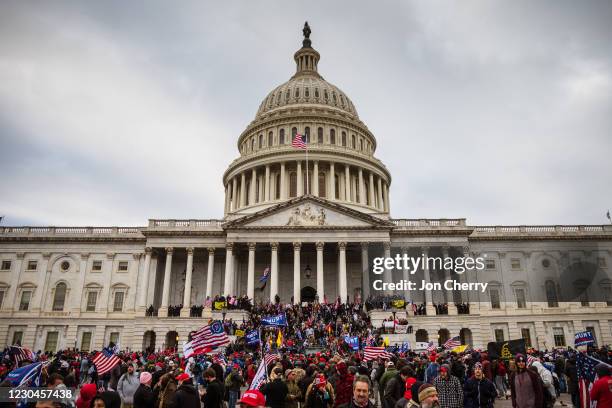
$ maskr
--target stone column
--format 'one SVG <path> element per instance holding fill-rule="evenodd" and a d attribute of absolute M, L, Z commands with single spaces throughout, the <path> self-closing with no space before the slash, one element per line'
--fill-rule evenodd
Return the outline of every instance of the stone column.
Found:
<path fill-rule="evenodd" d="M 232 194 L 231 205 L 232 211 L 235 211 L 238 207 L 237 187 L 237 180 L 235 176 L 233 179 L 232 177 Z"/>
<path fill-rule="evenodd" d="M 23 259 L 26 253 L 22 252 L 18 252 L 16 255 L 16 260 L 12 266 L 10 275 L 11 279 L 10 284 L 4 305 L 5 305 L 4 309 L 17 310 L 19 309 L 18 301 L 14 301 L 17 294 L 17 288 L 19 284 L 20 275 L 21 275 L 23 267 Z"/>
<path fill-rule="evenodd" d="M 302 170 L 301 161 L 297 161 L 297 173 L 296 171 L 297 179 L 297 197 L 303 196 L 304 192 L 303 177 Z"/>
<path fill-rule="evenodd" d="M 361 244 L 362 254 L 361 252 L 362 272 L 362 296 L 364 301 L 370 296 L 369 269 L 369 242 L 362 242 Z M 363 190 L 360 191 L 363 192 Z"/>
<path fill-rule="evenodd" d="M 232 290 L 233 272 L 234 271 L 233 264 L 233 247 L 234 243 L 229 241 L 226 245 L 226 259 L 225 270 L 223 296 L 231 295 Z"/>
<path fill-rule="evenodd" d="M 378 207 L 376 207 L 380 210 L 383 210 L 384 208 L 383 198 L 382 191 L 382 182 L 381 177 L 378 177 L 377 179 L 377 183 L 378 191 L 377 189 L 378 197 Z"/>
<path fill-rule="evenodd" d="M 369 175 L 369 195 L 370 205 L 371 207 L 375 207 L 374 188 L 374 182 L 373 173 L 370 172 Z"/>
<path fill-rule="evenodd" d="M 358 183 L 359 199 L 359 203 L 363 205 L 365 205 L 365 204 L 367 200 L 365 196 L 365 189 L 364 185 L 363 172 L 362 168 L 358 168 Z"/>
<path fill-rule="evenodd" d="M 266 202 L 270 201 L 270 165 L 266 165 L 265 170 L 265 180 L 264 197 L 264 201 Z"/>
<path fill-rule="evenodd" d="M 147 298 L 149 283 L 150 268 L 152 249 L 151 247 L 145 247 L 145 257 L 143 271 L 143 275 L 141 279 L 141 286 L 139 287 L 138 306 L 138 311 L 142 313 L 147 307 Z"/>
<path fill-rule="evenodd" d="M 270 277 L 271 281 L 270 286 L 270 302 L 273 303 L 278 291 L 278 242 L 271 242 L 271 270 Z"/>
<path fill-rule="evenodd" d="M 286 191 L 286 176 L 285 163 L 281 161 L 280 168 L 280 198 L 281 200 L 285 200 L 287 196 Z"/>
<path fill-rule="evenodd" d="M 166 250 L 166 258 L 164 278 L 163 282 L 162 299 L 161 306 L 158 313 L 158 317 L 168 317 L 168 312 L 169 300 L 170 288 L 171 270 L 172 264 L 173 248 L 169 246 Z"/>
<path fill-rule="evenodd" d="M 216 248 L 212 247 L 207 248 L 208 252 L 207 278 L 206 283 L 206 290 L 205 297 L 212 297 L 212 287 L 214 268 L 214 257 L 215 249 Z"/>
<path fill-rule="evenodd" d="M 301 295 L 300 291 L 301 287 L 300 279 L 301 277 L 300 264 L 301 246 L 301 242 L 293 242 L 294 254 L 294 271 L 293 275 L 294 279 L 293 286 L 293 297 L 294 303 L 299 304 L 301 301 Z"/>
<path fill-rule="evenodd" d="M 448 311 L 449 315 L 457 315 L 458 313 L 457 308 L 454 302 L 454 296 L 453 291 L 445 291 L 446 297 L 446 301 L 448 305 Z M 444 262 L 449 256 L 449 247 L 445 245 L 442 249 L 443 264 L 445 281 L 451 280 L 451 270 L 444 268 Z"/>
<path fill-rule="evenodd" d="M 425 290 L 426 310 L 427 315 L 435 315 L 435 310 L 433 306 L 432 297 L 432 292 L 429 290 Z M 430 272 L 427 263 L 423 267 L 424 275 L 424 279 L 427 284 L 431 283 Z M 429 255 L 429 247 L 423 247 L 422 250 L 425 260 Z"/>
<path fill-rule="evenodd" d="M 319 302 L 323 302 L 324 298 L 324 242 L 320 241 L 316 243 L 317 259 L 317 294 Z"/>
<path fill-rule="evenodd" d="M 250 187 L 249 196 L 249 204 L 252 205 L 256 203 L 257 199 L 256 195 L 257 177 L 257 172 L 256 168 L 253 168 L 252 171 Z"/>
<path fill-rule="evenodd" d="M 313 173 L 312 182 L 311 180 L 313 195 L 315 196 L 319 196 L 319 184 L 318 179 L 319 181 L 318 161 L 314 161 Z"/>
<path fill-rule="evenodd" d="M 249 252 L 248 256 L 247 291 L 247 295 L 250 299 L 254 299 L 254 290 L 255 268 L 255 257 L 256 243 L 248 243 L 248 248 Z"/>
<path fill-rule="evenodd" d="M 81 310 L 81 303 L 84 284 L 87 266 L 88 260 L 90 253 L 81 253 L 81 259 L 79 265 L 79 274 L 77 280 L 74 287 L 74 291 L 72 294 L 72 311 L 78 314 Z"/>
<path fill-rule="evenodd" d="M 330 180 L 329 184 L 330 192 L 329 196 L 330 200 L 334 200 L 336 199 L 335 192 L 335 175 L 334 164 L 332 161 L 330 164 Z"/>
<path fill-rule="evenodd" d="M 184 292 L 183 301 L 183 307 L 180 313 L 181 317 L 190 317 L 191 297 L 191 287 L 192 281 L 193 263 L 194 247 L 187 247 L 187 257 L 186 272 Z"/>
<path fill-rule="evenodd" d="M 391 256 L 391 243 L 387 241 L 388 242 L 383 242 L 384 253 L 384 257 L 386 258 L 390 258 Z M 383 276 L 384 282 L 392 282 L 392 272 L 390 269 L 386 268 L 384 270 Z M 388 290 L 384 293 L 386 294 L 390 294 L 393 292 L 389 290 Z"/>
<path fill-rule="evenodd" d="M 230 206 L 230 187 L 229 182 L 228 182 L 225 188 L 225 196 L 224 209 L 224 213 L 226 214 L 231 211 Z"/>
<path fill-rule="evenodd" d="M 384 204 L 384 208 L 385 212 L 389 213 L 390 211 L 390 207 L 389 196 L 388 187 L 387 183 L 384 183 L 383 186 Z"/>
<path fill-rule="evenodd" d="M 348 164 L 346 165 L 345 166 L 345 200 L 348 202 L 352 201 L 351 198 L 350 173 L 350 169 Z"/>
<path fill-rule="evenodd" d="M 346 256 L 346 247 L 347 243 L 343 241 L 338 242 L 339 254 L 339 292 L 341 302 L 346 302 L 347 296 L 347 291 Z"/>
<path fill-rule="evenodd" d="M 242 172 L 241 175 L 240 194 L 240 207 L 245 207 L 246 205 L 246 177 L 245 172 Z"/>

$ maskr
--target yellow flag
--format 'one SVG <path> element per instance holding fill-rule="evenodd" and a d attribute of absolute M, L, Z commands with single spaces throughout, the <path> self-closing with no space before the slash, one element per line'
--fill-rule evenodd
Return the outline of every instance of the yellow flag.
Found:
<path fill-rule="evenodd" d="M 276 342 L 278 348 L 279 346 L 279 349 L 282 345 L 283 341 L 283 337 L 281 331 L 282 330 L 278 330 L 278 334 Z"/>
<path fill-rule="evenodd" d="M 237 329 L 235 332 L 236 337 L 244 337 L 245 333 L 245 331 L 240 329 Z"/>
<path fill-rule="evenodd" d="M 388 347 L 390 343 L 389 337 L 387 335 L 385 338 L 384 336 L 383 345 L 386 347 Z"/>
<path fill-rule="evenodd" d="M 468 345 L 461 345 L 456 347 L 451 350 L 452 352 L 461 353 L 465 351 L 468 347 Z"/>

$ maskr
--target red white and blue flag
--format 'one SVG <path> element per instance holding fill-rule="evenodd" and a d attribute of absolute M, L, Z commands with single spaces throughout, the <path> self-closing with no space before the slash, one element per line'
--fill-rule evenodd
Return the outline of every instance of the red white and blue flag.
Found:
<path fill-rule="evenodd" d="M 459 335 L 448 340 L 444 343 L 444 347 L 447 351 L 448 350 L 452 349 L 461 345 L 461 341 Z"/>
<path fill-rule="evenodd" d="M 33 361 L 35 360 L 34 353 L 29 349 L 24 347 L 18 346 L 8 346 L 8 353 L 14 360 L 16 365 L 19 365 L 20 362 L 26 360 Z"/>
<path fill-rule="evenodd" d="M 389 359 L 394 355 L 386 350 L 385 347 L 366 346 L 364 349 L 364 361 L 374 360 L 378 358 Z"/>
<path fill-rule="evenodd" d="M 225 332 L 222 325 L 219 321 L 215 321 L 209 325 L 203 327 L 197 331 L 192 336 L 192 340 L 190 343 L 191 348 L 197 353 L 203 349 L 211 349 L 222 346 L 226 346 L 230 343 L 230 339 Z"/>
<path fill-rule="evenodd" d="M 427 352 L 433 352 L 437 350 L 437 347 L 433 341 L 430 341 L 427 347 Z"/>
<path fill-rule="evenodd" d="M 115 367 L 120 361 L 119 357 L 115 354 L 109 348 L 105 348 L 100 352 L 95 355 L 93 359 L 93 363 L 95 364 L 98 376 L 101 376 Z"/>
<path fill-rule="evenodd" d="M 594 367 L 603 362 L 583 353 L 579 353 L 577 357 L 576 365 L 579 383 L 579 389 L 580 407 L 584 408 L 588 408 L 592 407 L 594 403 L 590 399 L 590 392 L 593 386 L 593 384 L 598 378 Z M 608 367 L 612 368 L 612 366 Z"/>
<path fill-rule="evenodd" d="M 303 135 L 299 134 L 296 134 L 296 135 L 292 142 L 292 146 L 295 148 L 302 149 L 306 149 L 307 146 L 303 138 Z"/>

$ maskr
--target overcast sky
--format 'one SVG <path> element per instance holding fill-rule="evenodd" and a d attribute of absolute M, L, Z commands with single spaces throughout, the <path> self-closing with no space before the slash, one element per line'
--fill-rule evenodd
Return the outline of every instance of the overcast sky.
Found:
<path fill-rule="evenodd" d="M 612 203 L 612 2 L 608 1 L 438 1 L 180 1 L 115 1 L 33 2 L 4 0 L 0 4 L 0 215 L 6 216 L 1 225 L 145 225 L 148 218 L 218 218 L 223 216 L 222 172 L 238 154 L 236 142 L 268 92 L 294 74 L 293 54 L 301 45 L 303 22 L 310 21 L 313 45 L 320 53 L 319 73 L 350 96 L 361 118 L 378 139 L 377 155 L 392 173 L 391 206 L 393 218 L 466 217 L 469 224 L 602 224 Z"/>

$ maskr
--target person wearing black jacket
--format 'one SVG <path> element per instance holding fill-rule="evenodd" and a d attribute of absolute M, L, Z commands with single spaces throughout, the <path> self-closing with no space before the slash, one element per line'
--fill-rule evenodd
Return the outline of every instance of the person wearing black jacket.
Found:
<path fill-rule="evenodd" d="M 289 391 L 287 385 L 282 380 L 282 368 L 277 367 L 273 370 L 270 378 L 272 381 L 263 385 L 260 390 L 266 398 L 266 406 L 273 408 L 284 408 L 286 397 Z"/>
<path fill-rule="evenodd" d="M 408 377 L 414 377 L 414 373 L 412 369 L 408 366 L 403 366 L 399 372 L 386 383 L 382 405 L 383 408 L 393 408 L 399 399 L 400 400 L 404 396 L 405 390 L 405 384 Z"/>
<path fill-rule="evenodd" d="M 151 388 L 152 376 L 150 373 L 145 371 L 141 373 L 139 378 L 140 384 L 135 393 L 133 399 L 133 408 L 154 408 L 155 404 L 155 398 L 153 392 Z"/>
<path fill-rule="evenodd" d="M 191 378 L 188 374 L 184 373 L 177 376 L 176 379 L 178 381 L 178 385 L 177 389 L 175 393 L 173 402 L 175 407 L 186 408 L 201 408 L 201 405 L 197 390 L 193 386 Z"/>
<path fill-rule="evenodd" d="M 216 377 L 216 373 L 214 369 L 208 368 L 204 373 L 204 377 L 208 385 L 207 385 L 205 393 L 201 396 L 201 400 L 204 404 L 204 408 L 221 408 L 223 403 L 224 390 L 224 386 Z"/>

